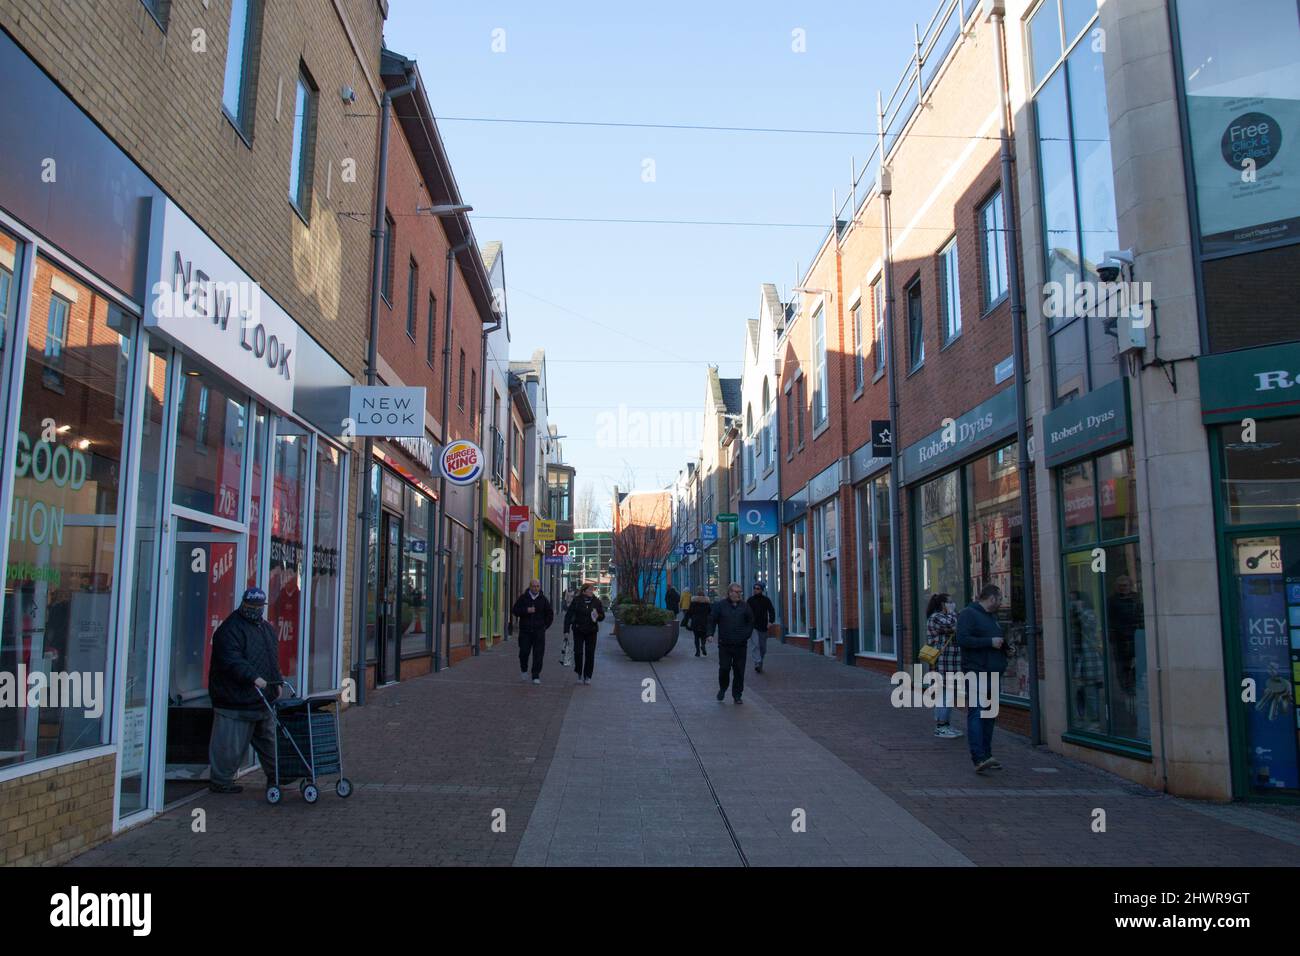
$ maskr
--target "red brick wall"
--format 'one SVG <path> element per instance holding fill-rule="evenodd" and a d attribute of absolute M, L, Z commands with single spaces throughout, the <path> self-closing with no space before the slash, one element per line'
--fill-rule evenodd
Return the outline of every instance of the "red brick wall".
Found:
<path fill-rule="evenodd" d="M 433 205 L 398 121 L 391 119 L 386 206 L 394 221 L 392 265 L 392 302 L 380 300 L 378 349 L 381 356 L 406 385 L 427 387 L 427 411 L 448 429 L 449 438 L 479 439 L 471 418 L 470 370 L 481 391 L 482 322 L 460 268 L 455 269 L 453 282 L 452 347 L 448 423 L 442 423 L 446 279 L 446 254 L 450 244 L 439 218 L 416 212 L 417 207 Z M 413 257 L 418 267 L 414 340 L 407 334 L 408 270 Z M 428 301 L 430 290 L 436 299 L 435 355 L 432 365 L 427 361 Z M 466 358 L 464 404 L 458 405 L 459 357 L 463 348 Z"/>

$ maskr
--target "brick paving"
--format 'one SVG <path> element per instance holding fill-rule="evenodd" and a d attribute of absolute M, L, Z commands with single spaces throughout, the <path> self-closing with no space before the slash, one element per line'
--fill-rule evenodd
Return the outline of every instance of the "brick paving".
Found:
<path fill-rule="evenodd" d="M 80 856 L 73 865 L 245 865 L 253 863 L 350 865 L 950 865 L 1293 865 L 1300 840 L 1300 813 L 1290 808 L 1206 804 L 1158 795 L 999 730 L 993 747 L 1007 769 L 981 778 L 972 772 L 964 741 L 935 739 L 930 712 L 892 708 L 887 678 L 788 646 L 771 643 L 764 675 L 748 672 L 744 706 L 716 702 L 716 658 L 695 659 L 684 643 L 656 665 L 632 663 L 602 634 L 593 685 L 578 686 L 570 670 L 558 666 L 558 633 L 549 646 L 541 687 L 519 682 L 515 644 L 507 643 L 450 669 L 372 693 L 366 706 L 343 715 L 344 766 L 357 791 L 342 801 L 327 787 L 314 807 L 291 791 L 278 808 L 263 802 L 260 771 L 244 779 L 249 789 L 237 796 L 203 795 Z M 1106 833 L 1090 829 L 1096 807 L 1106 810 Z M 206 812 L 206 833 L 191 831 L 196 808 Z M 656 702 L 642 701 L 644 679 L 655 679 Z M 804 810 L 805 832 L 792 829 L 793 811 Z M 505 832 L 492 832 L 496 810 L 505 811 Z"/>

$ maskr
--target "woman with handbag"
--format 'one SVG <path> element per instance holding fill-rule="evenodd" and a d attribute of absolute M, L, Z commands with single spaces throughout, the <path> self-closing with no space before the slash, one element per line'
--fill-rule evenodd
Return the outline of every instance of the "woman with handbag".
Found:
<path fill-rule="evenodd" d="M 931 596 L 926 609 L 927 625 L 927 646 L 922 653 L 925 658 L 933 658 L 930 668 L 941 675 L 960 672 L 960 649 L 955 640 L 957 620 L 955 604 L 948 593 L 936 593 Z M 954 739 L 963 736 L 962 732 L 950 726 L 950 718 L 955 702 L 947 700 L 945 695 L 944 703 L 936 708 L 936 725 L 933 736 L 946 739 Z"/>

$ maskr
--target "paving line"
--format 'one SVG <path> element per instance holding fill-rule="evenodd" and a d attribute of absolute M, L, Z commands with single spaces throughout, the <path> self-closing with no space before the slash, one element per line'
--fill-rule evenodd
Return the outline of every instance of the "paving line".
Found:
<path fill-rule="evenodd" d="M 659 675 L 654 662 L 650 662 L 651 671 L 654 675 L 656 683 L 668 701 L 674 717 L 689 746 L 720 816 L 744 868 L 749 868 L 750 864 L 731 822 L 722 804 L 704 763 L 667 689 L 667 685 Z"/>

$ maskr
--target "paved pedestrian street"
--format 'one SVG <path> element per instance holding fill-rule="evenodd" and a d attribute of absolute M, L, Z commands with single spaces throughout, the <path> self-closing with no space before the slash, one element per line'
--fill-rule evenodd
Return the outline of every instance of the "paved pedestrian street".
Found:
<path fill-rule="evenodd" d="M 999 728 L 994 747 L 1006 770 L 975 776 L 962 740 L 935 739 L 931 712 L 891 708 L 888 678 L 772 642 L 764 674 L 748 669 L 743 705 L 717 701 L 716 644 L 707 659 L 694 657 L 686 639 L 655 665 L 631 662 L 604 629 L 592 685 L 582 687 L 559 662 L 559 632 L 554 628 L 540 686 L 519 682 L 516 645 L 509 641 L 451 669 L 381 690 L 343 716 L 344 766 L 357 791 L 344 801 L 327 786 L 314 807 L 292 791 L 278 808 L 264 803 L 259 770 L 244 777 L 245 792 L 234 796 L 203 795 L 80 856 L 74 865 L 489 865 L 544 866 L 1000 865 L 1159 866 L 1290 865 L 1300 841 L 1300 812 L 1287 808 L 1210 804 L 1163 796 L 1045 750 Z M 1094 810 L 1105 810 L 1106 832 L 1093 832 Z"/>

